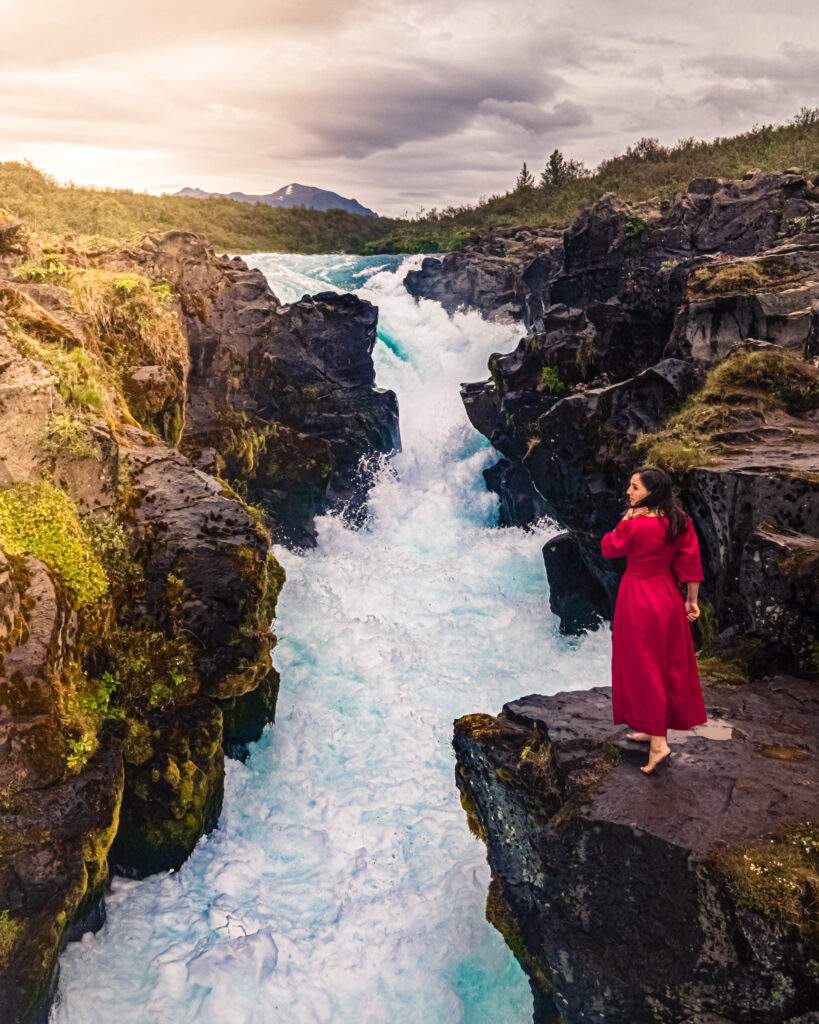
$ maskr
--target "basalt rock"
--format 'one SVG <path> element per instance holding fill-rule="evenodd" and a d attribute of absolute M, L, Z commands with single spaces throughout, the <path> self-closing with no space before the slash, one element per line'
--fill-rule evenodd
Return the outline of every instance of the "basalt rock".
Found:
<path fill-rule="evenodd" d="M 180 231 L 146 238 L 138 248 L 109 257 L 108 266 L 138 265 L 154 276 L 170 282 L 178 294 L 191 353 L 182 448 L 197 465 L 224 476 L 241 493 L 265 509 L 275 538 L 297 544 L 312 543 L 314 515 L 332 508 L 345 508 L 353 518 L 360 517 L 375 462 L 401 447 L 395 393 L 375 387 L 372 352 L 376 339 L 377 309 L 351 294 L 322 293 L 284 306 L 277 300 L 260 271 L 250 270 L 240 258 L 217 257 L 200 237 Z M 284 496 L 293 492 L 292 504 Z"/>
<path fill-rule="evenodd" d="M 602 617 L 611 618 L 613 611 L 613 595 L 601 585 L 584 562 L 578 540 L 568 530 L 549 539 L 543 547 L 543 554 L 549 587 L 550 609 L 560 618 L 560 633 L 575 635 L 598 628 Z"/>
<path fill-rule="evenodd" d="M 612 726 L 609 690 L 601 688 L 546 697 L 533 695 L 505 704 L 500 716 L 473 713 L 455 721 L 456 780 L 473 832 L 485 841 L 492 877 L 486 915 L 504 936 L 533 984 L 536 1024 L 654 1024 L 658 1021 L 737 1024 L 795 1024 L 819 1008 L 819 987 L 812 963 L 817 955 L 816 898 L 818 824 L 815 805 L 819 695 L 809 682 L 780 677 L 734 690 L 705 689 L 710 725 L 669 737 L 675 752 L 671 767 L 649 780 L 637 770 L 646 753 L 623 739 L 625 728 Z"/>
<path fill-rule="evenodd" d="M 500 526 L 526 526 L 545 515 L 547 510 L 546 502 L 534 486 L 528 472 L 520 463 L 507 459 L 502 459 L 485 470 L 483 475 L 488 490 L 499 495 L 499 514 L 498 521 Z"/>
<path fill-rule="evenodd" d="M 617 521 L 628 476 L 644 459 L 636 446 L 641 434 L 651 434 L 701 386 L 705 373 L 744 347 L 768 344 L 809 360 L 819 351 L 819 203 L 813 186 L 803 175 L 752 174 L 738 182 L 697 179 L 677 201 L 632 208 L 608 194 L 583 213 L 564 235 L 561 263 L 552 272 L 548 289 L 551 300 L 514 351 L 489 357 L 490 380 L 461 386 L 468 418 L 505 458 L 488 476 L 488 485 L 499 493 L 501 522 L 511 521 L 510 508 L 524 515 L 527 473 L 548 514 L 572 533 L 571 558 L 579 561 L 582 603 L 591 601 L 595 614 L 610 616 L 618 574 L 599 555 L 599 537 Z M 775 568 L 774 550 L 790 565 L 817 534 L 794 520 L 813 519 L 813 477 L 817 463 L 814 414 L 805 406 L 795 416 L 784 412 L 776 395 L 761 396 L 751 381 L 744 396 L 735 390 L 727 425 L 711 428 L 711 454 L 678 480 L 708 553 L 706 591 L 716 610 L 718 631 L 733 625 L 765 641 L 775 662 L 786 646 L 791 670 L 808 671 L 812 664 L 807 645 L 796 640 L 816 630 L 811 607 Z M 762 488 L 764 478 L 775 481 L 748 529 L 742 515 L 708 512 L 708 500 Z M 772 496 L 777 487 L 789 495 L 796 488 L 803 514 L 794 516 Z M 571 594 L 555 594 L 554 607 L 568 609 L 563 628 L 572 628 Z M 763 521 L 779 538 L 775 545 L 752 535 Z M 775 623 L 786 620 L 785 603 L 795 617 L 794 629 L 778 630 Z M 782 536 L 796 535 L 793 560 L 784 552 Z M 532 520 L 545 509 L 536 499 L 530 502 Z M 553 581 L 569 580 L 554 561 Z M 763 597 L 765 586 L 779 597 Z M 777 631 L 788 643 L 775 644 Z"/>
<path fill-rule="evenodd" d="M 690 363 L 669 358 L 618 385 L 588 390 L 560 399 L 541 394 L 511 393 L 509 414 L 505 397 L 500 401 L 501 412 L 490 439 L 532 484 L 542 500 L 541 508 L 572 531 L 574 543 L 572 558 L 582 562 L 582 576 L 574 577 L 555 571 L 555 581 L 582 578 L 588 582 L 581 588 L 585 601 L 593 597 L 593 613 L 609 617 L 619 577 L 611 563 L 600 556 L 598 539 L 622 512 L 622 498 L 634 460 L 631 444 L 640 433 L 653 431 L 664 421 L 669 409 L 677 406 L 698 385 L 698 373 Z M 555 598 L 557 607 L 569 607 L 563 594 Z M 517 492 L 525 485 L 516 483 Z"/>
<path fill-rule="evenodd" d="M 551 230 L 527 229 L 514 231 L 500 231 L 441 257 L 426 257 L 419 270 L 408 272 L 403 283 L 413 297 L 438 301 L 450 314 L 465 309 L 478 310 L 485 318 L 505 322 L 523 320 L 526 325 L 534 323 L 549 303 L 549 280 L 560 261 L 561 233 Z"/>
<path fill-rule="evenodd" d="M 116 830 L 123 785 L 122 756 L 118 742 L 109 734 L 101 734 L 95 754 L 78 769 L 73 759 L 76 732 L 70 717 L 76 683 L 74 659 L 79 621 L 63 588 L 40 561 L 33 558 L 7 558 L 0 549 L 0 892 L 0 989 L 4 1021 L 45 1020 L 56 980 L 57 958 L 72 928 L 100 925 L 102 900 L 108 876 L 107 853 Z"/>

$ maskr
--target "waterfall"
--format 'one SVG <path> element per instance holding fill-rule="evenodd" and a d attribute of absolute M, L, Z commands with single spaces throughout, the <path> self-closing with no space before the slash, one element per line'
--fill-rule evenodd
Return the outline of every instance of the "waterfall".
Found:
<path fill-rule="evenodd" d="M 485 378 L 488 355 L 514 347 L 519 329 L 483 322 L 476 313 L 448 317 L 437 303 L 414 301 L 402 287 L 403 275 L 416 258 L 260 255 L 248 261 L 262 269 L 283 301 L 330 288 L 353 289 L 380 307 L 379 338 L 374 357 L 378 384 L 398 392 L 404 451 L 383 468 L 371 492 L 369 523 L 357 532 L 332 515 L 319 519 L 317 548 L 303 555 L 276 549 L 289 576 L 280 601 L 274 662 L 283 677 L 276 720 L 243 763 L 228 762 L 224 811 L 217 830 L 203 839 L 181 871 L 137 882 L 116 879 L 108 900 L 109 920 L 100 932 L 68 947 L 61 961 L 60 1001 L 51 1015 L 54 1024 L 163 1024 L 527 1024 L 533 1004 L 525 975 L 483 913 L 489 876 L 483 845 L 469 833 L 455 786 L 451 738 L 453 718 L 474 711 L 497 712 L 503 702 L 533 692 L 547 693 L 608 683 L 609 631 L 578 638 L 562 637 L 551 613 L 540 548 L 555 528 L 545 523 L 533 531 L 495 528 L 497 506 L 480 476 L 494 454 L 464 416 L 458 382 Z"/>

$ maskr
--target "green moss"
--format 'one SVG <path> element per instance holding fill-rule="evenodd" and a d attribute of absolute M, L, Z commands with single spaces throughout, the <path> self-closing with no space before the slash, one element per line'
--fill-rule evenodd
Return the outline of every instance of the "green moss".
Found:
<path fill-rule="evenodd" d="M 469 829 L 473 836 L 485 843 L 487 842 L 487 837 L 476 805 L 471 795 L 466 788 L 459 788 L 460 802 L 466 816 Z"/>
<path fill-rule="evenodd" d="M 141 588 L 143 580 L 142 567 L 131 555 L 129 535 L 117 515 L 105 510 L 98 510 L 83 519 L 82 525 L 91 546 L 104 568 L 112 589 L 119 592 L 126 591 L 132 596 Z"/>
<path fill-rule="evenodd" d="M 114 702 L 129 716 L 142 717 L 148 712 L 181 703 L 197 692 L 199 684 L 194 665 L 193 650 L 188 640 L 179 635 L 167 636 L 161 632 L 117 626 L 113 629 L 106 642 L 107 670 L 116 681 Z"/>
<path fill-rule="evenodd" d="M 151 741 L 151 730 L 143 720 L 136 718 L 126 717 L 126 734 L 123 749 L 125 759 L 128 764 L 135 765 L 140 765 L 146 762 L 153 754 L 153 745 Z"/>
<path fill-rule="evenodd" d="M 819 942 L 819 927 L 815 912 L 816 893 L 819 889 L 819 821 L 804 821 L 779 835 L 741 848 L 730 848 L 720 851 L 714 861 L 725 877 L 730 891 L 740 905 L 756 911 L 779 924 L 796 927 L 808 941 Z"/>
<path fill-rule="evenodd" d="M 11 916 L 7 910 L 0 910 L 0 965 L 6 963 L 11 956 L 14 950 L 20 934 L 23 928 L 24 922 Z"/>
<path fill-rule="evenodd" d="M 819 370 L 793 353 L 775 347 L 761 350 L 738 350 L 708 373 L 704 386 L 687 400 L 659 432 L 638 435 L 633 445 L 644 460 L 679 476 L 697 466 L 707 466 L 715 460 L 719 452 L 718 435 L 735 423 L 738 412 L 754 411 L 761 414 L 767 409 L 783 409 L 792 415 L 803 414 L 819 406 Z"/>
<path fill-rule="evenodd" d="M 265 562 L 263 585 L 263 595 L 259 604 L 257 622 L 262 629 L 268 629 L 275 618 L 278 598 L 286 581 L 286 574 L 284 569 L 273 554 L 268 553 Z"/>
<path fill-rule="evenodd" d="M 501 879 L 497 876 L 492 876 L 488 892 L 485 911 L 487 920 L 498 930 L 523 969 L 541 992 L 549 994 L 552 990 L 552 980 L 547 967 L 539 962 L 538 958 L 529 950 L 519 924 L 508 902 Z"/>
<path fill-rule="evenodd" d="M 698 654 L 697 661 L 700 674 L 708 683 L 729 687 L 742 685 L 748 682 L 748 671 L 741 661 L 729 658 L 721 657 L 715 654 L 710 655 Z"/>
<path fill-rule="evenodd" d="M 564 394 L 567 390 L 567 386 L 561 379 L 556 369 L 550 366 L 542 367 L 540 378 L 540 382 L 542 387 L 551 394 L 556 395 Z"/>
<path fill-rule="evenodd" d="M 86 424 L 74 415 L 69 413 L 53 416 L 46 430 L 42 447 L 54 457 L 66 457 L 76 459 L 99 459 L 101 455 L 100 447 L 92 438 Z"/>
<path fill-rule="evenodd" d="M 0 545 L 11 555 L 30 555 L 39 559 L 65 584 L 78 608 L 98 600 L 108 591 L 108 578 L 80 524 L 76 508 L 67 494 L 46 481 L 35 484 L 18 484 L 0 493 Z"/>

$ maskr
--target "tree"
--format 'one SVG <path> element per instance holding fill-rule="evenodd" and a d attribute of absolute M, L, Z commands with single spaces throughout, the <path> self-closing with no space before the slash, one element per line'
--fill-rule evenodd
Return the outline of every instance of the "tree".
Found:
<path fill-rule="evenodd" d="M 540 186 L 546 190 L 558 189 L 579 178 L 587 177 L 589 173 L 581 162 L 565 158 L 559 150 L 555 149 L 548 158 L 546 166 L 540 177 Z"/>
<path fill-rule="evenodd" d="M 515 191 L 522 191 L 531 189 L 534 187 L 535 181 L 534 177 L 528 170 L 526 162 L 524 161 L 516 181 L 515 187 Z"/>

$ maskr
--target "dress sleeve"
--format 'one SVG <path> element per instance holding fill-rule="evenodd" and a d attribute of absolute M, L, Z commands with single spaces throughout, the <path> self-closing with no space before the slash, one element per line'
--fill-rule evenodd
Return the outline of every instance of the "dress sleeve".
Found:
<path fill-rule="evenodd" d="M 620 558 L 627 554 L 632 535 L 632 526 L 633 520 L 621 520 L 612 531 L 606 532 L 601 541 L 601 554 L 607 558 Z"/>
<path fill-rule="evenodd" d="M 704 577 L 701 561 L 699 542 L 691 518 L 688 517 L 685 531 L 674 542 L 676 549 L 671 562 L 671 572 L 679 583 L 703 581 Z"/>

